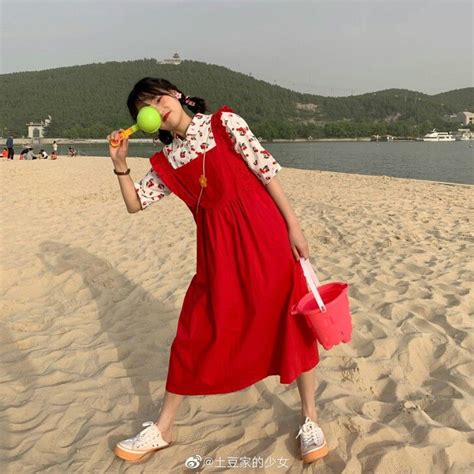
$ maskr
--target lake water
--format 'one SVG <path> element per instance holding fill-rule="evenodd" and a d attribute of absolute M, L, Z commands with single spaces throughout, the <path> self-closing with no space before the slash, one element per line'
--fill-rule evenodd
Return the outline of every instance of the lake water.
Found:
<path fill-rule="evenodd" d="M 397 177 L 470 184 L 474 184 L 474 141 L 459 141 L 448 143 L 406 142 L 341 142 L 263 143 L 265 147 L 283 167 L 374 175 L 384 175 Z M 108 156 L 108 147 L 104 144 L 73 145 L 78 150 L 80 155 Z M 150 144 L 131 144 L 128 155 L 147 158 L 161 149 Z M 61 145 L 60 154 L 67 154 L 67 146 Z"/>

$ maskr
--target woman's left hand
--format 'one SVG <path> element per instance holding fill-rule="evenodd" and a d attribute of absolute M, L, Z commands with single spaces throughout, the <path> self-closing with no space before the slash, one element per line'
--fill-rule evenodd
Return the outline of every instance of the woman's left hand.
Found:
<path fill-rule="evenodd" d="M 291 226 L 289 229 L 289 237 L 294 257 L 297 262 L 300 257 L 309 258 L 309 246 L 300 227 L 298 226 Z"/>

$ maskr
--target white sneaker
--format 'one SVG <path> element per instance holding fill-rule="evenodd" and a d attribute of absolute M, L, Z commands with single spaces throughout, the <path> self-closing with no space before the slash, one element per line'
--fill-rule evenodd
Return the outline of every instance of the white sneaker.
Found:
<path fill-rule="evenodd" d="M 317 424 L 308 417 L 306 417 L 303 425 L 300 425 L 300 428 L 296 438 L 301 435 L 300 444 L 301 455 L 304 462 L 312 462 L 328 454 L 328 448 L 324 434 L 321 428 Z"/>
<path fill-rule="evenodd" d="M 120 458 L 132 462 L 141 460 L 146 456 L 156 451 L 170 446 L 173 443 L 169 443 L 164 440 L 160 431 L 156 424 L 152 421 L 147 421 L 141 425 L 147 427 L 144 429 L 134 437 L 121 441 L 115 446 L 114 453 Z"/>

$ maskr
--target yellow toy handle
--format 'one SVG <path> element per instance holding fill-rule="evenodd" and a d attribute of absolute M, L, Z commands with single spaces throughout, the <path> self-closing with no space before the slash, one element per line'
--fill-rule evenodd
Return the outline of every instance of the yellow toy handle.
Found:
<path fill-rule="evenodd" d="M 134 124 L 134 125 L 126 129 L 119 132 L 119 138 L 115 140 L 111 138 L 108 143 L 113 147 L 118 147 L 122 141 L 124 139 L 128 137 L 139 130 L 138 124 Z"/>

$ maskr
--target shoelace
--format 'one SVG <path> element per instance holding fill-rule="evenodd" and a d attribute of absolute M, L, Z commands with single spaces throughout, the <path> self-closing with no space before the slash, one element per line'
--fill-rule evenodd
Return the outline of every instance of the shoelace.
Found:
<path fill-rule="evenodd" d="M 153 421 L 147 421 L 142 423 L 142 427 L 147 427 L 131 439 L 133 443 L 140 442 L 141 442 L 143 437 L 148 433 L 149 429 L 154 423 Z"/>
<path fill-rule="evenodd" d="M 296 438 L 302 435 L 303 445 L 306 447 L 315 444 L 318 446 L 323 444 L 323 440 L 320 435 L 317 424 L 312 421 L 307 421 L 301 426 Z"/>

